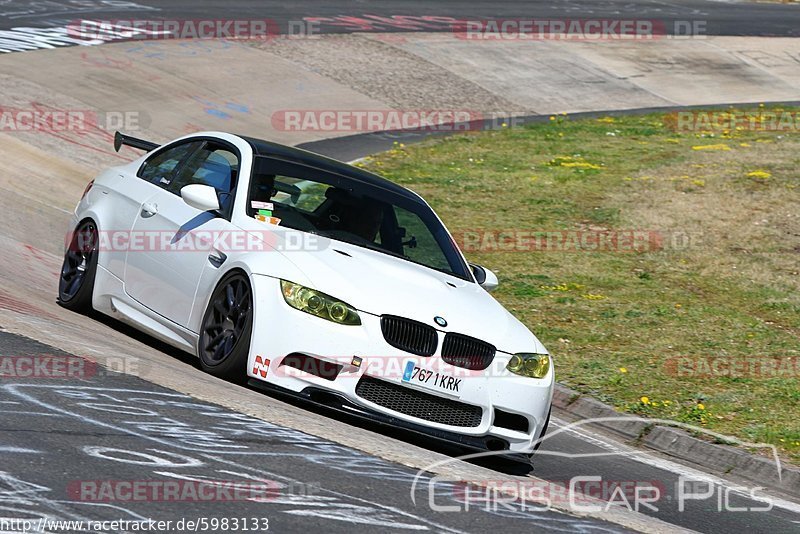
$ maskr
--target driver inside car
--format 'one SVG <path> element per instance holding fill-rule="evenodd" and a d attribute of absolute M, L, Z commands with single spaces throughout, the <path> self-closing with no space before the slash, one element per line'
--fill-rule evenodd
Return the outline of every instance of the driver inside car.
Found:
<path fill-rule="evenodd" d="M 383 221 L 383 208 L 375 202 L 368 199 L 363 199 L 359 206 L 352 208 L 352 215 L 348 217 L 344 220 L 345 224 L 339 228 L 354 235 L 374 243 Z"/>
<path fill-rule="evenodd" d="M 384 209 L 382 203 L 368 197 L 361 197 L 353 195 L 346 190 L 335 188 L 331 188 L 324 192 L 329 204 L 327 211 L 328 226 L 331 230 L 349 233 L 369 242 L 375 242 L 384 219 Z"/>

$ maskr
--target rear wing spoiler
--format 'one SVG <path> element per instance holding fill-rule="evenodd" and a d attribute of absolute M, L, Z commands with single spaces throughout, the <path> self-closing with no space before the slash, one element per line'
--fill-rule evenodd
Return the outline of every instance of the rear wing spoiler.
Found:
<path fill-rule="evenodd" d="M 117 153 L 123 144 L 134 148 L 143 150 L 147 152 L 154 150 L 160 146 L 159 144 L 123 134 L 117 131 L 114 136 L 114 148 Z"/>

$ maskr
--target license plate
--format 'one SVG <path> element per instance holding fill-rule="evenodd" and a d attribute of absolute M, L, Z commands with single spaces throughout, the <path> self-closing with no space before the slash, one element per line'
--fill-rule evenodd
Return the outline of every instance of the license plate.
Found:
<path fill-rule="evenodd" d="M 406 364 L 402 378 L 402 381 L 413 385 L 417 385 L 444 393 L 450 395 L 460 396 L 460 387 L 462 379 L 454 377 L 450 375 L 422 368 L 416 365 L 414 361 L 410 361 Z"/>

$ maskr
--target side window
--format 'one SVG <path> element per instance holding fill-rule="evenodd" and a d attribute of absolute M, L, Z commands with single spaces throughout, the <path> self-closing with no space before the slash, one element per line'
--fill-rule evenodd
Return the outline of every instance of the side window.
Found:
<path fill-rule="evenodd" d="M 255 174 L 251 181 L 250 197 L 247 207 L 247 212 L 250 217 L 259 210 L 254 207 L 264 202 L 272 202 L 280 207 L 293 208 L 308 213 L 314 212 L 326 199 L 325 193 L 331 186 L 321 183 L 301 178 L 276 175 Z"/>
<path fill-rule="evenodd" d="M 198 184 L 208 185 L 215 188 L 218 193 L 229 193 L 234 187 L 239 167 L 238 157 L 229 149 L 221 145 L 207 142 L 201 149 L 194 153 L 180 171 L 179 176 L 168 185 L 167 190 L 179 196 L 180 191 L 185 185 Z"/>
<path fill-rule="evenodd" d="M 187 158 L 201 144 L 198 142 L 187 142 L 160 152 L 145 162 L 139 170 L 138 176 L 143 179 L 161 187 L 167 187 L 175 178 L 174 174 L 179 164 Z"/>

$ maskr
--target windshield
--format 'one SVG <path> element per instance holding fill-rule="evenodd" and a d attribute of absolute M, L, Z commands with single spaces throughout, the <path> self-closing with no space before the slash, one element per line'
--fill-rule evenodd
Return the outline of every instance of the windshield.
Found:
<path fill-rule="evenodd" d="M 397 257 L 468 280 L 467 268 L 448 233 L 428 207 L 419 202 L 380 188 L 313 168 L 258 156 L 255 160 L 247 205 L 247 216 L 259 218 L 274 217 L 281 226 L 316 234 Z"/>

